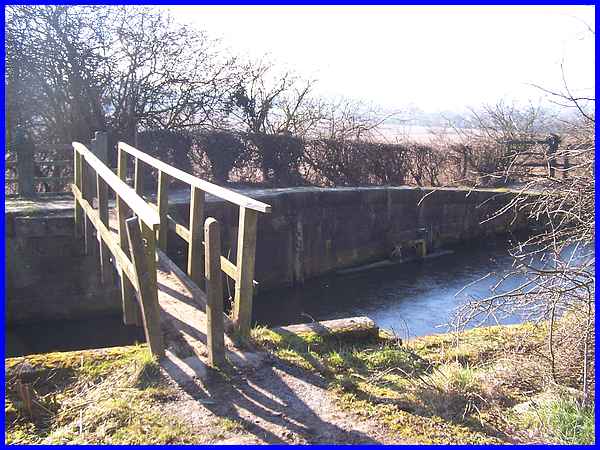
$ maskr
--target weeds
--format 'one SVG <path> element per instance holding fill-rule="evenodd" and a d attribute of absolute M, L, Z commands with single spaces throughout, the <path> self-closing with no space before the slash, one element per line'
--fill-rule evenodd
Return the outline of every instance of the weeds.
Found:
<path fill-rule="evenodd" d="M 532 402 L 531 408 L 527 411 L 522 419 L 524 426 L 530 427 L 536 430 L 542 435 L 560 444 L 593 444 L 595 440 L 595 431 L 594 422 L 595 416 L 593 406 L 583 406 L 574 398 L 563 394 L 553 398 L 548 398 L 538 402 Z"/>
<path fill-rule="evenodd" d="M 403 346 L 389 334 L 381 332 L 379 338 L 357 342 L 345 342 L 333 337 L 324 338 L 311 334 L 296 335 L 279 334 L 264 328 L 254 329 L 252 335 L 255 342 L 281 359 L 309 370 L 318 371 L 330 380 L 330 388 L 337 396 L 342 407 L 359 414 L 374 418 L 405 439 L 431 443 L 489 443 L 514 442 L 519 430 L 528 428 L 511 411 L 513 405 L 549 388 L 550 374 L 540 370 L 544 347 L 545 325 L 526 324 L 475 329 L 461 333 L 429 336 L 410 341 Z M 593 434 L 593 414 L 590 422 L 588 410 L 582 409 L 563 417 L 567 410 L 563 404 L 562 409 L 554 407 L 552 415 L 545 416 L 544 423 L 563 423 L 560 442 L 587 442 Z"/>
<path fill-rule="evenodd" d="M 148 443 L 190 443 L 193 435 L 180 421 L 165 416 L 160 407 L 160 401 L 173 397 L 173 390 L 162 376 L 158 364 L 144 345 L 133 347 L 94 352 L 90 351 L 32 356 L 8 367 L 6 386 L 5 409 L 6 443 L 127 443 L 131 444 Z M 32 407 L 27 407 L 27 396 L 23 394 L 23 385 L 28 387 Z"/>

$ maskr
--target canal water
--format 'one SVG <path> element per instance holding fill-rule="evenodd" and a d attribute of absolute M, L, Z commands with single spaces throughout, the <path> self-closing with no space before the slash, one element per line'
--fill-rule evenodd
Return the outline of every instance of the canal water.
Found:
<path fill-rule="evenodd" d="M 490 295 L 492 288 L 504 274 L 511 270 L 513 261 L 508 252 L 510 241 L 506 238 L 475 243 L 455 249 L 454 253 L 432 259 L 377 268 L 346 275 L 336 275 L 307 281 L 303 286 L 292 289 L 283 289 L 259 293 L 254 302 L 254 321 L 259 324 L 271 326 L 357 316 L 369 316 L 382 328 L 391 330 L 401 337 L 413 337 L 448 331 L 448 326 L 457 307 L 470 298 L 484 298 Z M 512 278 L 502 283 L 500 290 L 507 290 L 517 286 L 522 280 Z M 502 324 L 517 323 L 523 319 L 515 316 L 502 319 Z"/>
<path fill-rule="evenodd" d="M 273 326 L 365 315 L 371 317 L 380 327 L 392 330 L 402 338 L 445 332 L 455 309 L 469 298 L 489 296 L 491 288 L 501 276 L 511 269 L 513 261 L 507 252 L 511 242 L 506 238 L 474 243 L 454 249 L 454 253 L 433 259 L 378 268 L 346 275 L 333 275 L 307 281 L 304 285 L 291 288 L 260 292 L 254 300 L 253 319 L 255 324 Z M 92 320 L 36 324 L 6 329 L 6 356 L 125 345 L 144 341 L 143 331 L 140 327 L 123 326 L 120 315 Z M 520 317 L 508 317 L 501 323 L 515 323 L 521 321 Z M 513 279 L 503 285 L 504 290 L 516 285 L 520 281 Z"/>

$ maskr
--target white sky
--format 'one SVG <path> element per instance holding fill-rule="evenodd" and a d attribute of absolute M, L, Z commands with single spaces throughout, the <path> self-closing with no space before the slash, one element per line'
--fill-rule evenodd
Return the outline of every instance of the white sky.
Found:
<path fill-rule="evenodd" d="M 561 65 L 563 61 L 568 82 L 572 89 L 594 91 L 594 37 L 587 29 L 587 24 L 595 30 L 594 6 L 482 6 L 431 6 L 425 7 L 405 6 L 179 6 L 169 8 L 177 20 L 193 24 L 218 38 L 234 53 L 258 58 L 266 54 L 285 67 L 291 68 L 305 77 L 318 79 L 318 90 L 323 96 L 340 95 L 368 100 L 390 109 L 400 109 L 413 104 L 427 111 L 458 109 L 504 98 L 518 101 L 537 100 L 543 95 L 527 83 L 533 83 L 557 90 L 561 85 Z"/>

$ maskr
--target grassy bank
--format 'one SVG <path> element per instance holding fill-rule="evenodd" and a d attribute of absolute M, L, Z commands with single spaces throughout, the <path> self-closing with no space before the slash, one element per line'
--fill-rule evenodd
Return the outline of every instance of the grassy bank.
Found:
<path fill-rule="evenodd" d="M 146 346 L 134 346 L 109 349 L 47 354 L 5 360 L 7 375 L 5 389 L 5 443 L 43 443 L 47 444 L 80 443 L 92 444 L 97 443 L 149 444 L 160 443 L 191 443 L 191 435 L 183 422 L 161 413 L 160 405 L 176 393 L 161 375 L 158 365 L 151 357 Z"/>
<path fill-rule="evenodd" d="M 299 337 L 281 335 L 264 328 L 253 329 L 253 340 L 278 359 L 325 376 L 331 394 L 342 411 L 367 417 L 380 424 L 394 441 L 426 443 L 492 443 L 527 442 L 591 443 L 594 434 L 592 409 L 581 410 L 576 403 L 577 395 L 574 389 L 555 387 L 544 369 L 544 329 L 530 325 L 478 329 L 455 335 L 448 334 L 431 336 L 403 343 L 384 333 L 375 338 L 353 342 L 307 334 Z M 167 379 L 144 345 L 109 349 L 36 355 L 5 360 L 5 417 L 6 443 L 150 443 L 212 443 L 226 437 L 242 437 L 246 432 L 233 418 L 217 417 L 211 426 L 196 429 L 173 413 L 180 405 L 180 388 Z"/>
<path fill-rule="evenodd" d="M 384 332 L 369 341 L 351 342 L 309 334 L 301 336 L 281 335 L 267 329 L 254 329 L 254 340 L 278 357 L 308 370 L 317 371 L 330 380 L 330 388 L 343 408 L 377 420 L 400 439 L 423 443 L 498 443 L 521 442 L 590 443 L 594 441 L 594 422 L 593 407 L 584 409 L 578 407 L 576 390 L 554 385 L 545 369 L 545 326 L 524 325 L 481 328 L 457 334 L 445 334 L 429 336 L 402 343 Z"/>

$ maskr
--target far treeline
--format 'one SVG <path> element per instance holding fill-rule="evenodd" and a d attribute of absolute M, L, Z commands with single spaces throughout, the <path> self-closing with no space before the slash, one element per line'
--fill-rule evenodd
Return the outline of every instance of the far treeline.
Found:
<path fill-rule="evenodd" d="M 235 56 L 201 31 L 175 22 L 166 11 L 147 7 L 113 6 L 44 6 L 7 6 L 5 28 L 6 66 L 6 160 L 18 158 L 19 148 L 28 147 L 39 158 L 52 160 L 52 148 L 76 141 L 89 142 L 95 131 L 108 131 L 111 148 L 121 139 L 181 168 L 221 184 L 228 182 L 259 183 L 269 186 L 295 186 L 308 184 L 321 186 L 398 185 L 438 186 L 454 183 L 496 185 L 508 184 L 532 168 L 524 164 L 516 175 L 498 177 L 493 175 L 514 165 L 515 152 L 523 149 L 508 142 L 533 142 L 565 129 L 565 124 L 538 107 L 519 108 L 501 102 L 473 112 L 456 127 L 449 123 L 449 134 L 432 135 L 429 142 L 412 142 L 408 139 L 386 139 L 381 127 L 393 116 L 374 106 L 347 98 L 325 99 L 315 95 L 315 80 L 307 80 L 264 59 L 256 61 Z M 67 176 L 71 167 L 36 166 L 37 177 Z M 36 190 L 45 190 L 43 183 Z"/>

